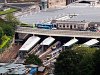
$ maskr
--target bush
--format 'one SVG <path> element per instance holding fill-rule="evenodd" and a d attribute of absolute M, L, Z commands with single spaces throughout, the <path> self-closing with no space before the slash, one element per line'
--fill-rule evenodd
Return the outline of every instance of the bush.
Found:
<path fill-rule="evenodd" d="M 28 55 L 30 56 L 26 58 L 25 64 L 33 64 L 38 65 L 42 65 L 42 61 L 38 58 L 39 57 L 33 54 L 30 54 L 32 55 Z"/>
<path fill-rule="evenodd" d="M 8 36 L 4 35 L 1 39 L 2 39 L 2 44 L 0 45 L 0 49 L 2 49 L 9 46 L 9 44 L 10 38 Z"/>

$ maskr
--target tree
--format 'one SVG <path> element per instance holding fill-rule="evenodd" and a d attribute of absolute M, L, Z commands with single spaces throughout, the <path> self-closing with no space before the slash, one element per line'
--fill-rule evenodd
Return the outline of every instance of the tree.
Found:
<path fill-rule="evenodd" d="M 79 54 L 78 54 L 71 50 L 67 50 L 63 52 L 62 52 L 57 59 L 57 60 L 55 64 L 55 70 L 54 71 L 55 75 L 78 75 L 78 70 L 79 72 L 77 65 L 78 67 L 78 65 L 81 60 L 82 56 Z"/>
<path fill-rule="evenodd" d="M 13 36 L 15 31 L 14 32 L 14 28 L 12 26 L 8 25 L 7 24 L 4 28 L 3 26 L 4 33 L 8 36 Z"/>
<path fill-rule="evenodd" d="M 78 47 L 74 49 L 75 51 L 76 52 L 82 55 L 83 57 L 81 61 L 80 62 L 78 68 L 79 66 L 79 75 L 93 75 L 94 71 L 94 69 L 93 64 L 94 66 L 93 58 L 94 56 L 93 55 L 97 49 L 96 48 L 84 47 Z"/>
<path fill-rule="evenodd" d="M 30 54 L 26 59 L 25 64 L 33 64 L 38 65 L 42 65 L 42 61 L 38 58 L 39 57 L 33 54 Z"/>
<path fill-rule="evenodd" d="M 15 24 L 13 25 L 19 25 L 20 22 L 19 21 L 13 14 L 14 13 L 10 13 L 5 15 L 7 16 L 5 17 L 8 22 L 11 22 Z"/>
<path fill-rule="evenodd" d="M 0 39 L 2 37 L 4 33 L 2 28 L 0 26 Z"/>
<path fill-rule="evenodd" d="M 96 48 L 82 47 L 76 47 L 74 48 L 75 47 L 71 48 L 73 49 L 67 50 L 61 53 L 57 59 L 57 62 L 55 64 L 55 72 L 54 70 L 55 74 L 56 75 L 93 75 L 94 71 L 94 63 L 93 59 L 94 55 L 93 55 L 97 49 Z"/>
<path fill-rule="evenodd" d="M 96 50 L 96 52 L 94 54 L 94 59 L 93 57 L 94 62 L 94 66 L 95 72 L 94 70 L 94 75 L 100 75 L 100 50 Z"/>
<path fill-rule="evenodd" d="M 0 45 L 2 41 L 1 39 L 4 33 L 1 27 L 0 28 Z"/>

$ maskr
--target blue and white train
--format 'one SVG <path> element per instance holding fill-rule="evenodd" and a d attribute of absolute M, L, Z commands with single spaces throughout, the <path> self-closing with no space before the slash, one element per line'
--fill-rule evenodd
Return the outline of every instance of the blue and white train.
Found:
<path fill-rule="evenodd" d="M 36 24 L 35 26 L 38 28 L 49 29 L 56 29 L 53 24 Z"/>

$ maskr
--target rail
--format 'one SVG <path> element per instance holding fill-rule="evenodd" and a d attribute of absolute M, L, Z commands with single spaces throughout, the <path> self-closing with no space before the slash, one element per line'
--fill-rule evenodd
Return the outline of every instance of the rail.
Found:
<path fill-rule="evenodd" d="M 59 41 L 58 41 L 55 43 L 46 50 L 47 51 L 43 53 L 38 57 L 43 60 L 43 59 L 47 57 L 48 54 L 52 52 L 52 48 L 57 45 Z"/>
<path fill-rule="evenodd" d="M 38 43 L 28 54 L 32 54 L 37 52 L 40 46 Z"/>

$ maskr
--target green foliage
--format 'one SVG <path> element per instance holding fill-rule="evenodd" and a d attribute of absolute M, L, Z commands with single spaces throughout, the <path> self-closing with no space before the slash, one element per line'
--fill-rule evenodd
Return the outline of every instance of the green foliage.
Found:
<path fill-rule="evenodd" d="M 8 47 L 10 39 L 8 36 L 13 37 L 15 31 L 15 27 L 14 27 L 13 23 L 8 22 L 3 20 L 4 19 L 0 19 L 0 34 L 2 35 L 2 39 L 0 36 L 0 40 L 1 44 L 0 42 L 0 48 L 5 49 L 3 48 Z M 4 35 L 4 36 L 3 37 L 3 35 Z M 7 35 L 7 36 L 6 37 L 6 35 Z M 2 42 L 1 43 L 1 41 L 2 41 Z"/>
<path fill-rule="evenodd" d="M 8 46 L 9 44 L 10 38 L 8 36 L 4 35 L 1 39 L 2 39 L 2 44 L 0 45 L 0 49 L 2 49 Z"/>
<path fill-rule="evenodd" d="M 0 26 L 3 30 L 4 34 L 9 35 L 7 36 L 12 36 L 14 34 L 15 30 L 15 25 L 12 23 L 5 21 L 1 19 L 0 20 Z"/>
<path fill-rule="evenodd" d="M 33 64 L 38 65 L 42 65 L 42 61 L 38 58 L 39 57 L 33 54 L 31 54 L 31 56 L 30 54 L 28 58 L 27 56 L 25 63 L 28 64 Z"/>
<path fill-rule="evenodd" d="M 15 25 L 19 25 L 20 22 L 19 21 L 13 14 L 14 13 L 10 13 L 5 15 L 7 16 L 5 17 L 7 21 L 15 24 Z"/>
<path fill-rule="evenodd" d="M 4 33 L 2 28 L 0 26 L 0 39 L 2 37 Z"/>
<path fill-rule="evenodd" d="M 92 55 L 96 50 L 96 48 L 84 47 L 77 47 L 72 49 L 76 50 L 74 51 L 76 52 L 83 55 L 84 56 L 88 55 Z"/>
<path fill-rule="evenodd" d="M 96 52 L 98 53 L 98 56 L 95 52 L 98 50 L 96 48 L 82 47 L 75 47 L 69 50 L 67 50 L 61 53 L 57 59 L 57 62 L 55 64 L 55 72 L 54 70 L 55 74 L 56 75 L 100 75 L 100 73 L 98 74 L 94 74 L 94 73 L 96 70 L 94 68 L 94 63 L 95 65 L 95 67 L 98 65 L 100 68 L 100 53 Z M 95 63 L 97 62 L 99 64 L 96 64 Z M 94 59 L 96 60 L 93 60 Z M 98 70 L 99 72 L 99 69 Z"/>
<path fill-rule="evenodd" d="M 14 34 L 14 28 L 12 26 L 8 25 L 7 24 L 4 28 L 3 26 L 4 33 L 8 36 L 13 36 Z"/>
<path fill-rule="evenodd" d="M 3 14 L 11 13 L 17 11 L 17 9 L 11 8 L 9 9 L 11 10 L 1 11 L 0 10 L 0 15 L 5 15 Z"/>
<path fill-rule="evenodd" d="M 57 62 L 55 64 L 55 72 L 54 70 L 55 74 L 56 75 L 78 75 L 78 70 L 79 72 L 77 65 L 78 67 L 78 65 L 81 60 L 82 56 L 79 54 L 78 54 L 71 50 L 67 50 L 63 52 L 59 55 L 59 58 L 57 58 Z"/>
<path fill-rule="evenodd" d="M 94 67 L 95 71 L 94 70 L 94 75 L 100 75 L 100 49 L 98 50 L 94 53 L 94 58 L 93 59 L 94 63 Z"/>

